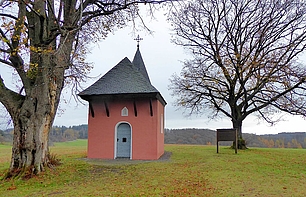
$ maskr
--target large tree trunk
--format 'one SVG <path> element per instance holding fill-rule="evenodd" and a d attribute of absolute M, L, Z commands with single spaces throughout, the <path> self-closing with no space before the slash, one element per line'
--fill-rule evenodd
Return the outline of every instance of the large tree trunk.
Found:
<path fill-rule="evenodd" d="M 241 150 L 247 149 L 245 140 L 243 139 L 242 132 L 242 120 L 232 120 L 233 128 L 237 129 L 238 141 L 238 149 L 243 149 Z M 235 147 L 235 142 L 233 142 L 233 147 Z"/>
<path fill-rule="evenodd" d="M 29 107 L 23 108 L 18 116 L 14 118 L 14 136 L 13 143 L 11 164 L 10 169 L 10 175 L 18 174 L 22 171 L 36 174 L 44 170 L 44 166 L 48 165 L 48 136 L 50 128 L 53 119 L 52 115 L 46 114 L 43 112 L 37 112 L 33 114 L 35 106 L 33 105 Z"/>
<path fill-rule="evenodd" d="M 57 66 L 54 66 L 54 62 L 50 61 L 53 55 L 49 54 L 40 55 L 37 61 L 39 66 L 32 78 L 28 77 L 25 83 L 28 84 L 25 88 L 25 97 L 19 94 L 18 97 L 12 97 L 6 107 L 10 114 L 14 125 L 14 131 L 12 153 L 11 163 L 7 178 L 18 175 L 25 176 L 35 174 L 39 174 L 49 163 L 49 155 L 48 142 L 50 129 L 52 126 L 56 113 L 60 98 L 60 96 L 63 86 L 65 68 Z"/>
<path fill-rule="evenodd" d="M 14 125 L 14 135 L 12 151 L 11 165 L 7 177 L 18 175 L 28 175 L 37 174 L 45 169 L 43 167 L 49 164 L 49 155 L 48 142 L 50 129 L 53 123 L 59 101 L 59 97 L 62 87 L 58 87 L 57 84 L 49 80 L 49 83 L 48 83 L 33 87 L 30 96 L 26 95 L 22 104 L 12 117 Z"/>
<path fill-rule="evenodd" d="M 238 120 L 234 121 L 236 120 L 232 120 L 233 128 L 237 129 L 238 138 L 242 138 L 242 121 Z"/>

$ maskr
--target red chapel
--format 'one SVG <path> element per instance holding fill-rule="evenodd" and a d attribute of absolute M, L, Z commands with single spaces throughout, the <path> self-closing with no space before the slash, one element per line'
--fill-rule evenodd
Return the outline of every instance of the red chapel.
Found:
<path fill-rule="evenodd" d="M 119 158 L 127 158 L 135 160 L 157 160 L 164 152 L 164 109 L 166 102 L 160 93 L 151 83 L 143 60 L 138 45 L 136 53 L 132 62 L 126 57 L 122 60 L 97 81 L 78 95 L 89 103 L 88 124 L 88 158 L 114 159 Z"/>

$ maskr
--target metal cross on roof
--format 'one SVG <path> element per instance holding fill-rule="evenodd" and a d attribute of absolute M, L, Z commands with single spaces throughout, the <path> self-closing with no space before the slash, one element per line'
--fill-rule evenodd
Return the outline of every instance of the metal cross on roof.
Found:
<path fill-rule="evenodd" d="M 144 39 L 142 38 L 140 38 L 139 34 L 134 40 L 138 41 L 137 42 L 137 48 L 139 48 L 139 42 Z"/>

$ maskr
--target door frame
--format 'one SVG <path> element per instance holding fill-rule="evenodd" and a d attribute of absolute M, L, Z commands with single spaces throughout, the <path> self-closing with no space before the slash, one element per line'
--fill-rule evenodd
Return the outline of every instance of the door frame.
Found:
<path fill-rule="evenodd" d="M 132 136 L 133 136 L 132 127 L 130 123 L 125 121 L 121 121 L 119 122 L 115 125 L 115 129 L 114 142 L 114 159 L 118 158 L 117 157 L 117 138 L 118 126 L 123 123 L 125 123 L 129 125 L 130 127 L 131 135 L 130 151 L 130 159 L 132 159 L 132 141 L 133 137 Z"/>

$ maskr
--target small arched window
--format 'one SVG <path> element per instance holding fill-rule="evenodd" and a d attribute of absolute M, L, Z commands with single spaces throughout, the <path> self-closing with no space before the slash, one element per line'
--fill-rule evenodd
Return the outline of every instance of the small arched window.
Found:
<path fill-rule="evenodd" d="M 128 116 L 128 110 L 125 106 L 121 111 L 121 116 Z"/>

